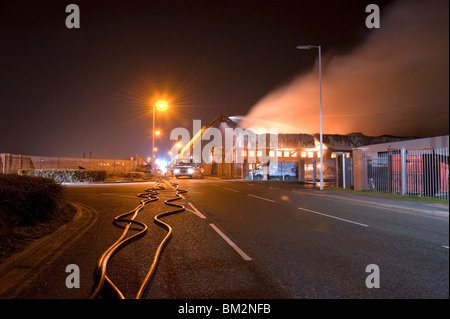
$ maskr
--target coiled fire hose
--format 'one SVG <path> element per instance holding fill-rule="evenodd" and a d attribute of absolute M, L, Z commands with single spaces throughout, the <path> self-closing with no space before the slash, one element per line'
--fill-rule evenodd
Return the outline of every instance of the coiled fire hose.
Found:
<path fill-rule="evenodd" d="M 139 221 L 135 220 L 139 212 L 143 209 L 146 204 L 158 200 L 158 190 L 166 189 L 160 185 L 164 182 L 160 179 L 153 188 L 145 189 L 145 193 L 141 193 L 136 196 L 144 198 L 138 206 L 133 210 L 115 217 L 113 223 L 115 226 L 125 228 L 121 235 L 102 255 L 98 261 L 96 269 L 98 279 L 93 288 L 89 298 L 94 299 L 99 298 L 106 284 L 114 298 L 125 299 L 125 297 L 122 293 L 106 275 L 106 268 L 109 261 L 119 248 L 145 234 L 148 229 L 147 225 Z M 156 251 L 153 261 L 145 278 L 141 285 L 135 298 L 141 300 L 147 288 L 149 283 L 153 277 L 161 255 L 164 248 L 172 236 L 172 227 L 159 219 L 163 217 L 184 211 L 185 207 L 183 205 L 171 203 L 182 198 L 179 194 L 187 192 L 178 188 L 178 184 L 172 182 L 172 186 L 176 186 L 176 198 L 166 200 L 164 204 L 178 208 L 175 210 L 158 214 L 154 218 L 154 222 L 167 230 L 167 234 L 160 243 Z M 137 225 L 142 228 L 140 231 L 126 238 L 125 238 L 132 225 Z M 121 223 L 127 223 L 126 226 L 121 226 Z M 129 218 L 125 218 L 131 215 L 133 215 Z"/>

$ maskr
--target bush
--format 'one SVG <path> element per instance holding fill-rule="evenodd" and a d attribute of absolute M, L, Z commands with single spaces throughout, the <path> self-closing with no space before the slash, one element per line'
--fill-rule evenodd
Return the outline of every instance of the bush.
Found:
<path fill-rule="evenodd" d="M 65 206 L 64 195 L 62 186 L 47 178 L 26 176 L 21 176 L 12 174 L 0 175 L 0 228 L 7 226 L 13 227 L 18 226 L 25 226 L 48 220 L 54 218 L 64 210 Z"/>
<path fill-rule="evenodd" d="M 92 182 L 101 182 L 105 180 L 107 176 L 107 172 L 104 170 L 19 170 L 18 174 L 22 176 L 32 176 L 39 177 L 50 178 L 54 180 L 59 183 L 69 183 Z"/>
<path fill-rule="evenodd" d="M 64 192 L 63 187 L 51 179 L 42 177 L 20 176 L 16 174 L 0 175 L 0 262 L 2 262 L 11 255 L 22 250 L 35 239 L 43 237 L 65 223 L 69 222 L 77 210 L 71 205 L 67 204 L 64 198 Z"/>
<path fill-rule="evenodd" d="M 145 172 L 119 172 L 115 173 L 110 173 L 108 174 L 108 178 L 117 178 L 140 179 L 148 179 L 152 176 L 151 175 Z"/>

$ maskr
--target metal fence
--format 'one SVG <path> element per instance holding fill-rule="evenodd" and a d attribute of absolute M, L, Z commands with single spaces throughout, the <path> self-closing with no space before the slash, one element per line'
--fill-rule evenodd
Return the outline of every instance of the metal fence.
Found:
<path fill-rule="evenodd" d="M 449 148 L 431 149 L 403 149 L 391 149 L 387 152 L 378 154 L 378 156 L 372 156 L 364 154 L 366 182 L 365 188 L 369 190 L 390 193 L 449 199 Z"/>
<path fill-rule="evenodd" d="M 6 153 L 0 153 L 0 173 L 7 174 L 12 173 L 16 173 L 21 169 L 80 169 L 80 168 L 92 170 L 105 170 L 110 173 L 118 172 L 127 172 L 134 171 L 136 162 L 129 160 L 123 160 L 95 158 L 77 158 L 55 157 L 34 156 L 10 154 Z"/>

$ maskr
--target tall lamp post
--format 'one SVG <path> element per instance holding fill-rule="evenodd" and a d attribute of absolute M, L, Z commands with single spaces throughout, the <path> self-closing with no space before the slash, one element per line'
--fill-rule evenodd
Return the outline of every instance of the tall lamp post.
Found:
<path fill-rule="evenodd" d="M 155 160 L 155 133 L 156 135 L 155 128 L 155 123 L 156 109 L 162 111 L 168 108 L 168 104 L 166 101 L 160 100 L 153 105 L 153 119 L 152 138 L 152 166 Z"/>
<path fill-rule="evenodd" d="M 301 46 L 297 46 L 297 49 L 304 49 L 308 50 L 312 48 L 318 48 L 319 62 L 319 80 L 320 100 L 320 190 L 323 190 L 323 144 L 322 123 L 322 91 L 321 70 L 321 46 L 303 45 Z"/>

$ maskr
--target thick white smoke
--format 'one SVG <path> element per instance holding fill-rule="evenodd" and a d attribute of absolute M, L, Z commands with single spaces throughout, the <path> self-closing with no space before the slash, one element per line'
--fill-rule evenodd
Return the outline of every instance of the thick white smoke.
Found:
<path fill-rule="evenodd" d="M 394 2 L 392 7 L 381 12 L 381 28 L 373 30 L 364 43 L 347 55 L 322 57 L 323 113 L 323 131 L 327 134 L 347 134 L 353 132 L 359 132 L 373 136 L 387 134 L 403 136 L 427 136 L 448 134 L 449 74 L 449 2 L 445 0 L 422 1 L 416 0 Z M 284 123 L 288 129 L 276 124 L 282 133 L 317 133 L 319 129 L 319 94 L 318 69 L 317 64 L 310 74 L 302 75 L 286 86 L 271 92 L 254 106 L 241 123 L 241 127 L 268 127 L 268 123 Z M 299 50 L 299 55 L 306 53 Z"/>

